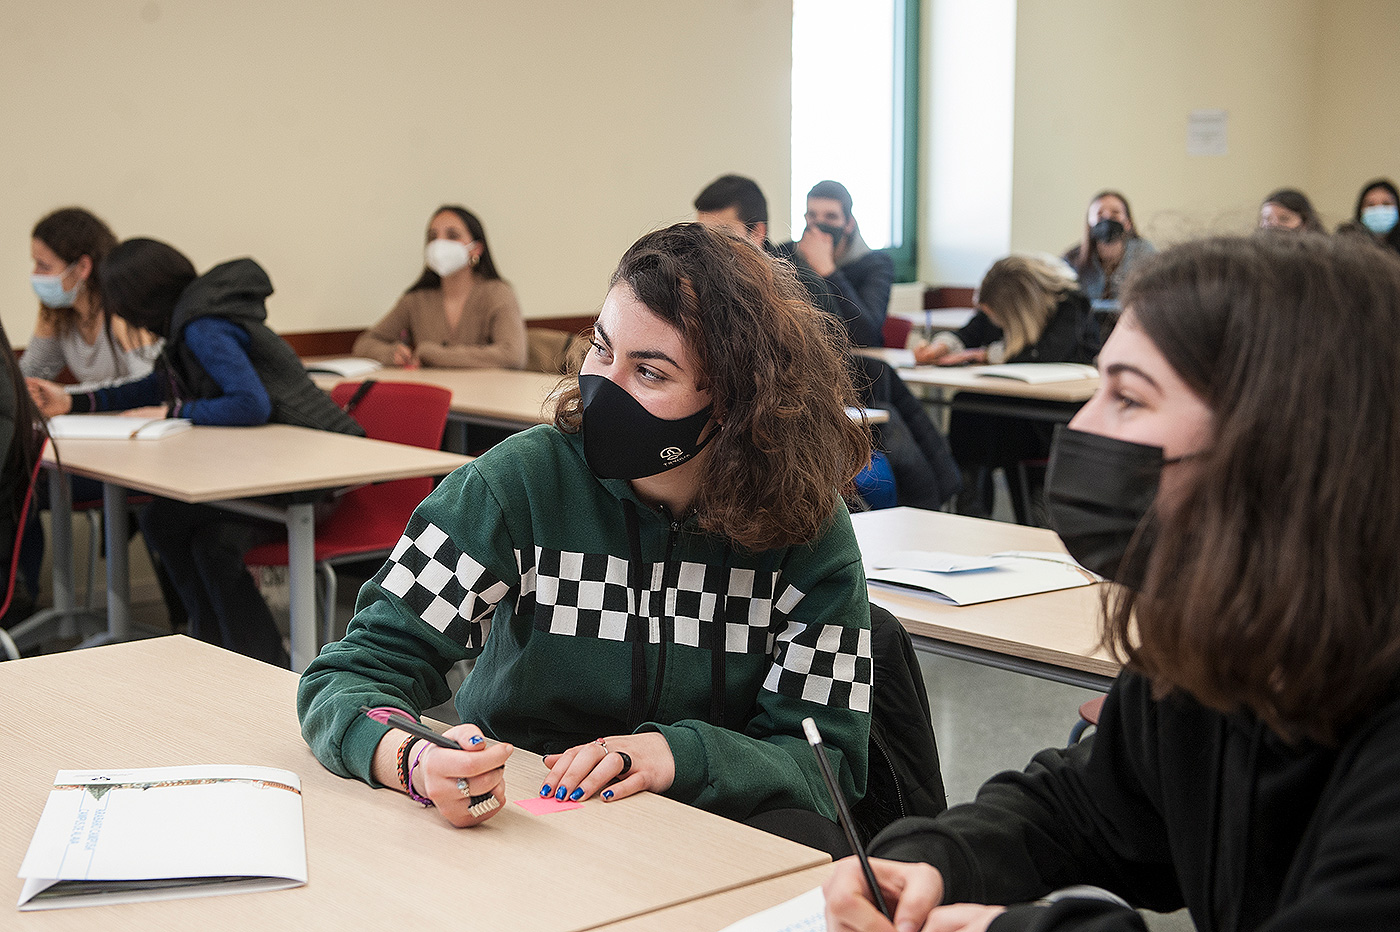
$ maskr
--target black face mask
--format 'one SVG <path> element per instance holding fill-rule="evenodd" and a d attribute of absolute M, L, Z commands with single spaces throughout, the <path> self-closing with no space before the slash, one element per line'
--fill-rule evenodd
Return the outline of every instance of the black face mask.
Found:
<path fill-rule="evenodd" d="M 604 376 L 581 373 L 579 377 L 585 458 L 591 470 L 601 478 L 633 480 L 659 474 L 690 461 L 718 431 L 713 431 L 702 442 L 698 439 L 710 420 L 713 404 L 692 415 L 674 420 L 663 419 L 652 414 L 628 392 Z"/>
<path fill-rule="evenodd" d="M 1100 575 L 1133 588 L 1139 587 L 1154 533 L 1151 522 L 1142 531 L 1127 564 L 1123 559 L 1157 496 L 1162 466 L 1187 458 L 1164 459 L 1162 447 L 1144 445 L 1062 427 L 1056 431 L 1045 484 L 1045 496 L 1051 527 L 1058 533 L 1070 554 L 1084 567 Z"/>
<path fill-rule="evenodd" d="M 833 241 L 833 248 L 839 248 L 841 242 L 845 232 L 843 227 L 833 225 L 816 223 L 813 227 L 831 236 Z"/>
<path fill-rule="evenodd" d="M 1101 243 L 1113 243 L 1125 234 L 1125 228 L 1123 224 L 1116 220 L 1105 218 L 1094 224 L 1090 230 L 1090 236 L 1093 241 Z"/>

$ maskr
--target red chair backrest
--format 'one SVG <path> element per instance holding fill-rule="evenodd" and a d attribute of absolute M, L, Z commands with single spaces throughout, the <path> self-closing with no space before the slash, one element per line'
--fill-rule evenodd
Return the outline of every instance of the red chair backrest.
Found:
<path fill-rule="evenodd" d="M 369 438 L 436 449 L 441 445 L 452 397 L 448 388 L 412 383 L 376 381 L 362 397 L 350 414 L 363 427 Z M 344 406 L 360 387 L 360 382 L 341 382 L 332 389 L 331 398 L 337 405 Z"/>
<path fill-rule="evenodd" d="M 901 317 L 887 316 L 881 329 L 884 347 L 905 348 L 913 325 L 910 320 Z"/>

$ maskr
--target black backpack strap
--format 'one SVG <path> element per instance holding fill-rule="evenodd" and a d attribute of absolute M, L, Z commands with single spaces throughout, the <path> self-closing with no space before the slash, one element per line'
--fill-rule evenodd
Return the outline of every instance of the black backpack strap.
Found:
<path fill-rule="evenodd" d="M 352 414 L 355 409 L 361 402 L 373 386 L 378 383 L 374 380 L 364 380 L 357 389 L 342 407 L 343 411 L 347 414 Z"/>

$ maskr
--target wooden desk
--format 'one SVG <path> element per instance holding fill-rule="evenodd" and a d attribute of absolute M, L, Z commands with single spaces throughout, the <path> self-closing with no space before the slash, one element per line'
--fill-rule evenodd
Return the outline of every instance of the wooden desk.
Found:
<path fill-rule="evenodd" d="M 245 499 L 276 494 L 343 487 L 396 479 L 447 474 L 470 460 L 454 454 L 283 424 L 248 428 L 197 427 L 156 441 L 60 440 L 58 454 L 63 471 L 103 481 L 108 567 L 108 637 L 117 641 L 128 635 L 130 606 L 126 557 L 127 527 L 126 490 L 130 489 L 190 503 L 203 503 L 287 524 L 289 537 L 289 575 L 292 664 L 300 671 L 318 651 L 314 585 L 314 513 L 310 503 L 277 507 Z M 51 450 L 45 452 L 46 462 L 55 464 Z"/>
<path fill-rule="evenodd" d="M 835 869 L 833 864 L 826 864 L 715 894 L 601 927 L 608 932 L 714 932 L 742 919 L 795 897 L 823 884 Z"/>
<path fill-rule="evenodd" d="M 928 598 L 882 586 L 871 586 L 870 599 L 893 613 L 905 626 L 917 646 L 934 652 L 1104 692 L 1121 665 L 1099 647 L 1102 584 L 965 606 L 944 605 Z M 863 552 L 872 553 L 888 550 L 917 549 L 981 555 L 1007 550 L 1065 551 L 1054 531 L 918 509 L 902 507 L 852 515 L 852 522 Z"/>
<path fill-rule="evenodd" d="M 908 366 L 913 354 L 906 350 L 871 348 L 858 350 L 860 354 L 880 359 L 892 366 L 903 381 L 929 401 L 956 409 L 1062 423 L 1067 423 L 1079 406 L 1093 395 L 1099 384 L 1098 376 L 1064 382 L 1031 384 L 1012 379 L 978 376 L 978 367 Z M 1054 401 L 1058 406 L 1045 405 Z"/>
<path fill-rule="evenodd" d="M 537 818 L 513 804 L 478 829 L 459 830 L 397 793 L 337 777 L 317 763 L 300 737 L 294 706 L 296 675 L 187 638 L 174 636 L 0 663 L 0 689 L 34 713 L 9 717 L 0 777 L 8 808 L 0 829 L 7 902 L 16 903 L 22 883 L 15 876 L 57 771 L 66 768 L 139 767 L 216 762 L 255 764 L 290 769 L 301 777 L 309 875 L 308 885 L 288 891 L 12 914 L 4 926 L 18 930 L 256 929 L 274 930 L 471 928 L 504 932 L 568 932 L 613 922 L 828 862 L 823 853 L 650 793 Z M 538 756 L 517 749 L 507 768 L 508 800 L 534 796 L 547 772 Z"/>

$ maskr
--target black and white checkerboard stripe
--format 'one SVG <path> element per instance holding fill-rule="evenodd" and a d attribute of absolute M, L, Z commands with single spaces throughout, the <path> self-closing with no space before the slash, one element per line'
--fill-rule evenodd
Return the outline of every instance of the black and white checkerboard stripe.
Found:
<path fill-rule="evenodd" d="M 834 625 L 806 625 L 789 619 L 805 593 L 781 581 L 780 573 L 681 561 L 673 585 L 662 584 L 667 568 L 661 563 L 644 564 L 639 575 L 640 594 L 629 586 L 628 561 L 615 555 L 536 549 L 531 553 L 515 553 L 520 579 L 516 597 L 516 614 L 532 616 L 535 629 L 552 635 L 659 643 L 663 630 L 673 644 L 708 649 L 718 625 L 722 625 L 725 649 L 731 653 L 770 655 L 774 661 L 764 688 L 781 695 L 863 711 L 870 710 L 871 658 L 870 631 Z M 431 626 L 471 648 L 484 646 L 495 605 L 509 594 L 512 587 L 457 548 L 442 530 L 416 514 L 376 580 Z"/>

